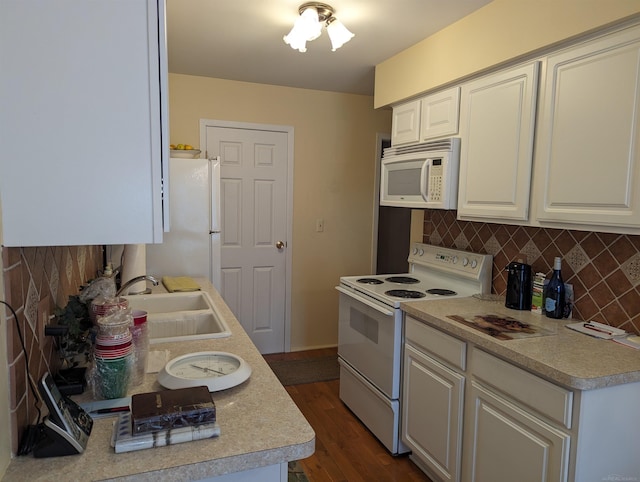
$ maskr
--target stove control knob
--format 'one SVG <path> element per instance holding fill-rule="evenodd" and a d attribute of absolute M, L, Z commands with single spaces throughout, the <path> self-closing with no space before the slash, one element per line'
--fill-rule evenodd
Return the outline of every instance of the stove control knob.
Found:
<path fill-rule="evenodd" d="M 424 254 L 424 249 L 420 248 L 419 251 L 419 256 L 423 256 Z"/>
<path fill-rule="evenodd" d="M 468 258 L 464 257 L 463 257 L 462 262 L 462 264 L 465 268 L 469 263 L 469 262 Z"/>
<path fill-rule="evenodd" d="M 418 248 L 416 247 L 414 247 L 412 251 L 412 254 L 415 255 L 418 253 Z"/>
<path fill-rule="evenodd" d="M 455 264 L 458 262 L 458 257 L 454 255 L 452 258 L 452 263 Z"/>
<path fill-rule="evenodd" d="M 471 268 L 474 269 L 477 267 L 478 263 L 476 259 L 473 259 L 471 262 Z"/>

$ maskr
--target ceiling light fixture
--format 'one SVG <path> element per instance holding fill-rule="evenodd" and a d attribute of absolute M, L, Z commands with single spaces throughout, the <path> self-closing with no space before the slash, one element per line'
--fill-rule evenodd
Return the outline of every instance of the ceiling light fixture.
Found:
<path fill-rule="evenodd" d="M 355 36 L 334 16 L 335 13 L 334 8 L 326 4 L 314 2 L 308 2 L 299 7 L 299 16 L 289 34 L 283 37 L 283 40 L 293 48 L 301 52 L 306 52 L 306 42 L 318 38 L 321 34 L 323 21 L 326 24 L 327 32 L 330 38 L 333 52 Z"/>

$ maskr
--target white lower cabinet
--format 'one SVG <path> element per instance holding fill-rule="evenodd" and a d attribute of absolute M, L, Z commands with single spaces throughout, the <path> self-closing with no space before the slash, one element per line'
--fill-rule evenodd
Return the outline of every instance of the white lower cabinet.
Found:
<path fill-rule="evenodd" d="M 532 481 L 567 481 L 570 440 L 569 434 L 555 428 L 530 412 L 509 401 L 476 381 L 472 381 L 468 395 L 469 403 L 469 423 L 465 435 L 466 443 L 465 447 L 464 480 L 480 482 L 517 481 L 521 482 Z"/>
<path fill-rule="evenodd" d="M 446 366 L 438 358 L 455 366 L 460 359 L 460 353 L 464 353 L 465 344 L 424 324 L 407 317 L 403 373 L 404 377 L 402 421 L 402 441 L 412 450 L 411 459 L 430 475 L 446 481 L 459 481 L 462 443 L 462 421 L 465 377 L 460 373 Z"/>
<path fill-rule="evenodd" d="M 444 480 L 459 481 L 461 447 L 464 376 L 449 369 L 432 358 L 409 345 L 405 345 L 404 371 L 405 379 L 403 423 L 403 442 L 413 450 L 412 457 L 418 459 Z"/>
<path fill-rule="evenodd" d="M 636 480 L 640 472 L 640 433 L 637 429 L 640 424 L 640 382 L 627 383 L 588 390 L 569 389 L 545 379 L 441 330 L 405 315 L 405 338 L 403 359 L 402 422 L 402 440 L 412 450 L 410 458 L 434 481 L 491 482 L 595 482 L 605 480 Z"/>

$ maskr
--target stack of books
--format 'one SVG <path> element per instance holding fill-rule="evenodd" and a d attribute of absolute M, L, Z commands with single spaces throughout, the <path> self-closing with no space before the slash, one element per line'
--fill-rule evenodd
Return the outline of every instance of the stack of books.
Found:
<path fill-rule="evenodd" d="M 172 390 L 165 390 L 134 395 L 131 398 L 131 411 L 120 414 L 112 435 L 112 445 L 116 453 L 121 453 L 215 437 L 221 433 L 217 423 L 215 404 L 206 386 Z"/>

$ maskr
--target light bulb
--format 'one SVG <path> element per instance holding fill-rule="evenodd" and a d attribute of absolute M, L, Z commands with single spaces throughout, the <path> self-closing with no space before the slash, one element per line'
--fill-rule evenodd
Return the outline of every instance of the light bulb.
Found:
<path fill-rule="evenodd" d="M 346 28 L 339 20 L 336 19 L 327 25 L 327 31 L 331 41 L 332 47 L 332 51 L 335 51 L 355 36 L 355 35 Z"/>

